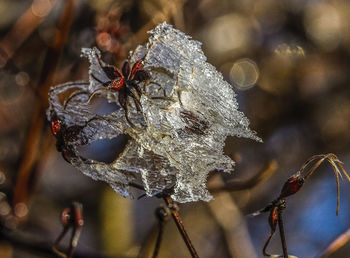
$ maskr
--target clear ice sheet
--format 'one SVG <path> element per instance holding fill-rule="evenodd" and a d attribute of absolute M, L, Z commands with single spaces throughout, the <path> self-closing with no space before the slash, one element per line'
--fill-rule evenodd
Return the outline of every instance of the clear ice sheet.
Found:
<path fill-rule="evenodd" d="M 116 192 L 126 197 L 133 198 L 128 185 L 140 178 L 148 196 L 153 196 L 166 189 L 173 188 L 172 198 L 178 202 L 188 202 L 200 200 L 209 201 L 212 197 L 206 188 L 206 180 L 209 172 L 215 170 L 231 173 L 235 163 L 223 153 L 224 141 L 229 136 L 243 137 L 261 141 L 249 127 L 249 122 L 242 112 L 238 111 L 238 104 L 235 98 L 235 94 L 230 84 L 223 80 L 222 76 L 213 66 L 206 62 L 206 58 L 201 49 L 201 44 L 166 23 L 162 23 L 150 32 L 151 36 L 146 44 L 138 47 L 130 55 L 130 62 L 133 63 L 142 58 L 145 64 L 144 69 L 150 72 L 151 80 L 141 87 L 145 90 L 141 96 L 142 113 L 137 111 L 131 98 L 129 98 L 129 118 L 137 127 L 131 127 L 126 120 L 122 108 L 108 115 L 95 115 L 87 101 L 89 95 L 95 90 L 103 87 L 99 81 L 106 82 L 108 78 L 101 68 L 98 60 L 101 56 L 100 51 L 96 48 L 82 50 L 82 56 L 87 57 L 90 63 L 88 83 L 81 82 L 69 83 L 53 87 L 50 92 L 50 107 L 47 113 L 50 120 L 54 112 L 67 125 L 79 125 L 83 128 L 77 139 L 69 143 L 76 151 L 78 146 L 86 144 L 96 140 L 116 137 L 121 134 L 129 134 L 131 138 L 122 154 L 110 164 L 84 159 L 78 155 L 71 163 L 85 174 L 97 180 L 103 180 L 110 184 Z M 101 91 L 98 95 L 118 104 L 117 93 Z M 59 95 L 71 89 L 75 89 L 68 102 L 60 103 Z"/>

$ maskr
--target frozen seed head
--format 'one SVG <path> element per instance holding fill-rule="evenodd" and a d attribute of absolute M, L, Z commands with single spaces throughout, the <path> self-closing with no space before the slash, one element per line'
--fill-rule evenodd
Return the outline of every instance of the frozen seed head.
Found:
<path fill-rule="evenodd" d="M 170 25 L 162 23 L 150 32 L 151 36 L 146 44 L 138 47 L 131 53 L 129 61 L 133 64 L 139 60 L 143 60 L 144 69 L 150 74 L 150 80 L 139 85 L 141 92 L 138 96 L 142 110 L 137 110 L 136 104 L 130 99 L 128 105 L 128 116 L 134 127 L 125 118 L 125 112 L 122 108 L 108 115 L 97 115 L 92 113 L 86 100 L 97 89 L 105 87 L 103 83 L 108 81 L 108 77 L 101 67 L 99 49 L 82 49 L 82 55 L 90 60 L 89 83 L 70 83 L 53 87 L 50 93 L 50 107 L 48 114 L 49 120 L 53 114 L 62 119 L 62 122 L 70 125 L 77 124 L 83 127 L 78 137 L 86 137 L 85 145 L 97 139 L 116 137 L 120 134 L 128 134 L 132 138 L 121 155 L 110 164 L 84 159 L 78 155 L 70 162 L 85 174 L 95 179 L 106 181 L 119 193 L 126 197 L 132 197 L 128 184 L 140 178 L 148 196 L 153 196 L 169 188 L 173 188 L 172 198 L 178 202 L 188 202 L 201 200 L 208 201 L 213 198 L 206 188 L 206 179 L 210 171 L 215 170 L 229 172 L 233 170 L 234 162 L 223 153 L 224 142 L 227 136 L 243 137 L 261 141 L 249 127 L 249 122 L 242 112 L 238 111 L 238 104 L 235 98 L 235 94 L 230 84 L 223 80 L 222 76 L 213 66 L 208 63 L 201 49 L 201 44 Z M 64 104 L 60 104 L 57 95 L 77 87 L 76 95 L 72 95 Z M 118 92 L 102 91 L 98 94 L 111 102 L 118 103 Z M 72 145 L 75 150 L 82 141 L 75 141 Z"/>

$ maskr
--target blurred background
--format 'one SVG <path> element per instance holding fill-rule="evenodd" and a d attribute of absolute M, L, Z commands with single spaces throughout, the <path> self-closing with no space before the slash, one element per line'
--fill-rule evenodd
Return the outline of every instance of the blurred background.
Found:
<path fill-rule="evenodd" d="M 0 257 L 55 257 L 49 250 L 62 230 L 60 214 L 73 200 L 83 204 L 85 222 L 75 257 L 148 257 L 152 254 L 158 224 L 153 212 L 163 201 L 152 197 L 132 200 L 121 198 L 105 183 L 93 181 L 69 165 L 55 149 L 55 139 L 51 134 L 45 114 L 49 87 L 64 82 L 88 78 L 88 62 L 80 57 L 80 48 L 98 46 L 103 52 L 103 59 L 109 63 L 119 65 L 127 58 L 129 51 L 148 40 L 147 32 L 161 22 L 166 21 L 202 43 L 203 50 L 209 60 L 234 87 L 242 110 L 251 121 L 251 126 L 265 142 L 260 143 L 234 138 L 227 138 L 225 152 L 237 162 L 235 173 L 231 175 L 212 174 L 208 183 L 210 187 L 235 181 L 238 186 L 267 169 L 269 176 L 238 191 L 239 187 L 234 187 L 229 191 L 219 191 L 214 194 L 215 200 L 208 203 L 202 202 L 184 204 L 179 207 L 184 224 L 200 257 L 262 257 L 262 248 L 270 230 L 266 214 L 253 218 L 245 216 L 263 207 L 278 196 L 283 184 L 311 155 L 334 152 L 344 163 L 346 169 L 350 169 L 350 2 L 345 0 L 282 0 L 278 1 L 240 0 L 168 0 L 105 0 L 101 1 L 83 0 L 15 0 L 0 0 Z M 341 184 L 340 215 L 336 216 L 336 185 L 330 164 L 323 164 L 310 179 L 299 193 L 288 200 L 288 206 L 284 214 L 286 235 L 289 253 L 299 257 L 314 257 L 322 252 L 333 240 L 350 227 L 350 184 L 344 180 Z M 158 257 L 191 257 L 173 222 L 168 220 Z M 126 140 L 117 139 L 95 143 L 84 150 L 88 156 L 100 161 L 112 161 L 122 149 Z M 282 254 L 278 233 L 273 239 L 268 249 L 271 254 Z M 350 245 L 345 245 L 330 257 L 349 257 Z M 67 236 L 60 247 L 63 251 L 68 245 Z M 112 107 L 106 105 L 99 108 L 106 110 Z"/>

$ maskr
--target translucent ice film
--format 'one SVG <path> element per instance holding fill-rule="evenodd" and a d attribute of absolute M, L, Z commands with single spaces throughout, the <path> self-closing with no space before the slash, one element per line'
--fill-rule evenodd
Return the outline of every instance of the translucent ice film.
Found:
<path fill-rule="evenodd" d="M 50 121 L 59 125 L 59 131 L 56 135 L 57 139 L 57 147 L 66 160 L 85 174 L 97 180 L 103 180 L 110 184 L 116 192 L 132 199 L 130 185 L 140 181 L 148 196 L 153 196 L 167 189 L 171 189 L 173 200 L 179 202 L 188 202 L 200 200 L 209 201 L 212 197 L 206 188 L 206 180 L 209 172 L 215 170 L 229 172 L 233 170 L 234 162 L 223 154 L 224 142 L 227 136 L 245 137 L 261 141 L 249 127 L 249 122 L 242 112 L 238 111 L 238 104 L 235 98 L 235 94 L 230 84 L 223 80 L 222 76 L 213 66 L 206 62 L 206 58 L 201 49 L 201 44 L 170 25 L 162 23 L 150 32 L 151 36 L 146 44 L 138 47 L 130 55 L 129 61 L 131 64 L 143 59 L 144 68 L 149 74 L 151 79 L 139 83 L 141 95 L 134 89 L 129 89 L 142 106 L 139 111 L 134 98 L 128 98 L 127 122 L 125 111 L 121 108 L 109 114 L 99 116 L 93 112 L 88 100 L 92 93 L 118 104 L 118 91 L 113 92 L 107 87 L 110 80 L 102 67 L 107 65 L 101 59 L 101 55 L 98 49 L 82 49 L 82 55 L 90 60 L 89 82 L 73 82 L 53 87 L 50 92 L 50 107 L 47 114 Z M 88 144 L 96 140 L 116 137 L 121 134 L 126 134 L 131 137 L 124 151 L 110 164 L 87 159 L 81 156 L 78 151 L 79 146 Z M 65 101 L 61 101 L 61 95 L 65 95 Z"/>

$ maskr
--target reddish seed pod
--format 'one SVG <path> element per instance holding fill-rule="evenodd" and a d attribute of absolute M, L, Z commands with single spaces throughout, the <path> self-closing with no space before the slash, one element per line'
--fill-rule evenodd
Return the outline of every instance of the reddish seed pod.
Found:
<path fill-rule="evenodd" d="M 304 179 L 300 174 L 296 174 L 289 178 L 282 188 L 281 193 L 279 197 L 281 200 L 281 198 L 285 198 L 298 192 L 303 185 L 304 183 Z"/>
<path fill-rule="evenodd" d="M 52 132 L 55 136 L 60 132 L 61 128 L 61 122 L 59 120 L 55 119 L 51 121 L 51 128 Z"/>
<path fill-rule="evenodd" d="M 270 211 L 269 218 L 269 222 L 271 229 L 271 231 L 275 231 L 277 225 L 278 219 L 278 207 L 276 206 Z"/>
<path fill-rule="evenodd" d="M 82 205 L 78 203 L 73 203 L 75 219 L 75 225 L 78 227 L 82 227 L 84 224 L 83 214 Z"/>
<path fill-rule="evenodd" d="M 111 83 L 111 90 L 113 91 L 117 91 L 121 89 L 124 85 L 125 83 L 125 79 L 123 78 L 118 78 L 120 79 L 113 80 Z"/>
<path fill-rule="evenodd" d="M 65 208 L 62 213 L 61 216 L 61 221 L 64 227 L 66 227 L 72 225 L 73 222 L 76 227 L 81 227 L 84 225 L 83 212 L 82 205 L 78 203 L 75 202 L 71 204 L 71 207 Z"/>
<path fill-rule="evenodd" d="M 61 221 L 64 227 L 70 226 L 69 225 L 71 222 L 71 208 L 65 208 L 62 213 L 61 216 Z"/>
<path fill-rule="evenodd" d="M 139 71 L 142 70 L 144 65 L 142 60 L 138 60 L 133 66 L 131 73 L 131 77 L 135 77 L 134 76 L 138 70 Z"/>

